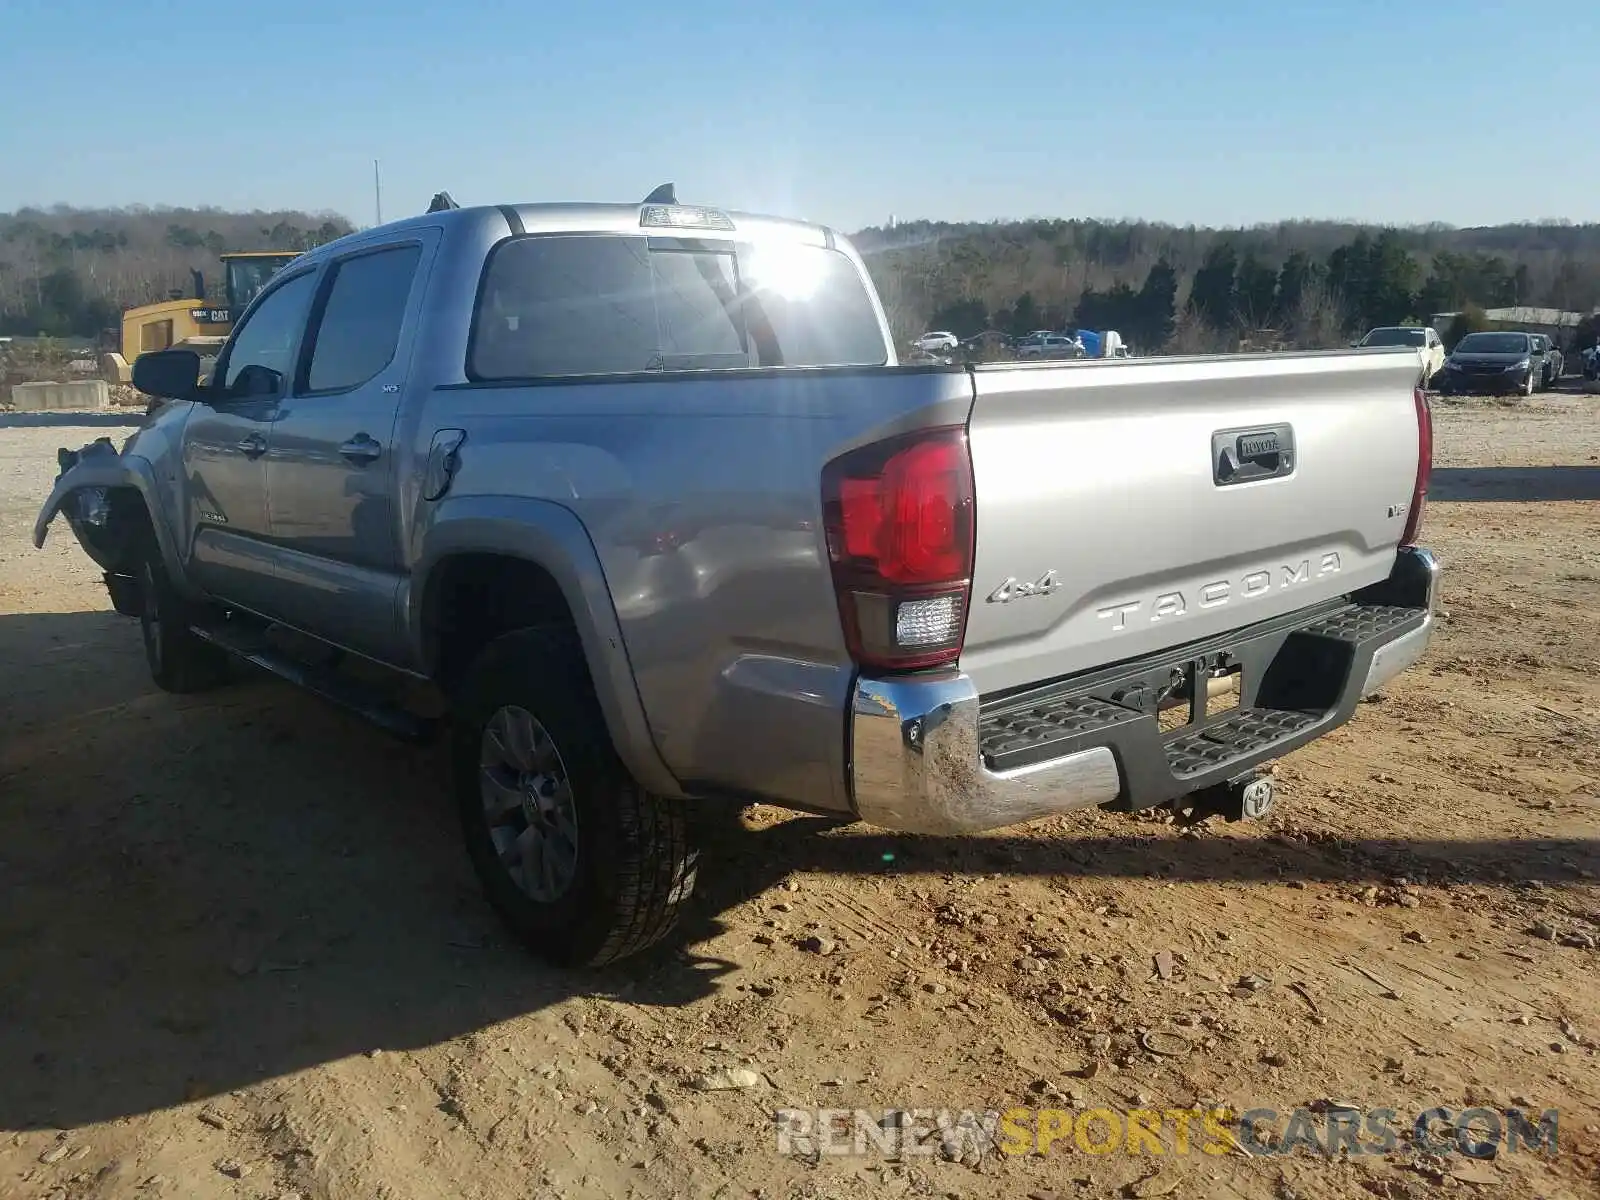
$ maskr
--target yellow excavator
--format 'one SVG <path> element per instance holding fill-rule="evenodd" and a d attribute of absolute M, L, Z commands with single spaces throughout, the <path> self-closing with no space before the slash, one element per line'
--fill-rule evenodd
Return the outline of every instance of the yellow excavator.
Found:
<path fill-rule="evenodd" d="M 128 384 L 131 379 L 131 364 L 140 354 L 176 347 L 194 349 L 202 358 L 202 374 L 206 373 L 238 317 L 254 297 L 281 268 L 300 255 L 298 251 L 232 251 L 219 255 L 223 266 L 225 305 L 215 306 L 208 303 L 203 273 L 193 271 L 193 297 L 175 293 L 167 300 L 128 309 L 123 313 L 120 334 L 100 357 L 101 373 L 109 384 Z"/>

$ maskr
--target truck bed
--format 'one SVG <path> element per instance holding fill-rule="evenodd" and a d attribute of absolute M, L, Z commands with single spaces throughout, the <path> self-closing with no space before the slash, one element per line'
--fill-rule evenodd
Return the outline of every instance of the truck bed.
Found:
<path fill-rule="evenodd" d="M 983 367 L 973 371 L 975 398 L 969 429 L 977 502 L 977 545 L 973 594 L 960 665 L 984 693 L 999 692 L 1149 653 L 1308 607 L 1385 579 L 1393 563 L 1416 475 L 1418 432 L 1413 400 L 1419 365 L 1415 354 L 1337 352 Z M 1262 435 L 1278 439 L 1275 474 L 1248 464 L 1228 479 L 1224 456 L 1237 461 L 1238 443 Z"/>

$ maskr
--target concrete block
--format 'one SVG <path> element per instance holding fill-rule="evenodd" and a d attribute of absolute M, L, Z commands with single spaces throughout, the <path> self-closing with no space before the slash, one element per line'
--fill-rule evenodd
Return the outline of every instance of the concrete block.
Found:
<path fill-rule="evenodd" d="M 12 400 L 14 408 L 20 411 L 78 410 L 97 410 L 109 408 L 110 404 L 108 384 L 103 380 L 84 380 L 68 382 L 40 382 L 15 384 L 12 389 Z"/>

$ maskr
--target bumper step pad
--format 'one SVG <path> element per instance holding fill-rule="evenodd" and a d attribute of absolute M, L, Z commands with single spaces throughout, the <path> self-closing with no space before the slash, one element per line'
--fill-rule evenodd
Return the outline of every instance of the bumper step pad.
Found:
<path fill-rule="evenodd" d="M 1418 617 L 1422 610 L 1388 605 L 1357 606 L 1335 613 L 1304 627 L 1302 631 L 1307 634 L 1358 643 L 1375 638 L 1385 638 L 1397 629 Z"/>
<path fill-rule="evenodd" d="M 1282 741 L 1316 723 L 1323 715 L 1285 709 L 1236 709 L 1224 717 L 1197 729 L 1184 732 L 1164 743 L 1168 765 L 1174 776 L 1182 778 L 1208 772 Z"/>
<path fill-rule="evenodd" d="M 1427 609 L 1368 603 L 1348 603 L 1254 627 L 986 703 L 978 726 L 984 768 L 995 773 L 1021 771 L 1097 746 L 1114 751 L 1124 781 L 1122 804 L 1135 808 L 1166 801 L 1238 774 L 1267 759 L 1280 755 L 1348 719 L 1375 649 L 1425 622 Z M 1154 699 L 1179 668 L 1200 672 L 1217 667 L 1243 669 L 1245 683 L 1238 707 L 1165 733 L 1160 729 Z"/>
<path fill-rule="evenodd" d="M 1140 719 L 1143 715 L 1140 711 L 1104 701 L 1092 696 L 1051 697 L 1029 708 L 982 716 L 979 723 L 980 747 L 986 764 L 992 770 L 1005 770 L 1009 761 L 1025 755 L 1030 762 L 1056 743 L 1065 743 L 1081 735 L 1107 731 L 1121 723 Z"/>

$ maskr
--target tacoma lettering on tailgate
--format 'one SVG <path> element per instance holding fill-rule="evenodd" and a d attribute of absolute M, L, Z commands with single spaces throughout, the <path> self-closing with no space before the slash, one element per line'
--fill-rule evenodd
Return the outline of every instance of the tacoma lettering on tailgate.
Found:
<path fill-rule="evenodd" d="M 1340 557 L 1335 551 L 1320 556 L 1314 565 L 1310 557 L 1293 564 L 1281 564 L 1276 571 L 1263 569 L 1250 572 L 1237 579 L 1226 578 L 1210 582 L 1186 592 L 1177 590 L 1161 593 L 1149 600 L 1137 600 L 1098 609 L 1095 616 L 1100 619 L 1111 619 L 1114 632 L 1128 628 L 1128 619 L 1148 613 L 1148 621 L 1152 623 L 1183 617 L 1193 608 L 1204 610 L 1218 607 L 1234 599 L 1248 599 L 1261 596 L 1273 590 L 1292 587 L 1339 572 L 1341 567 Z"/>

